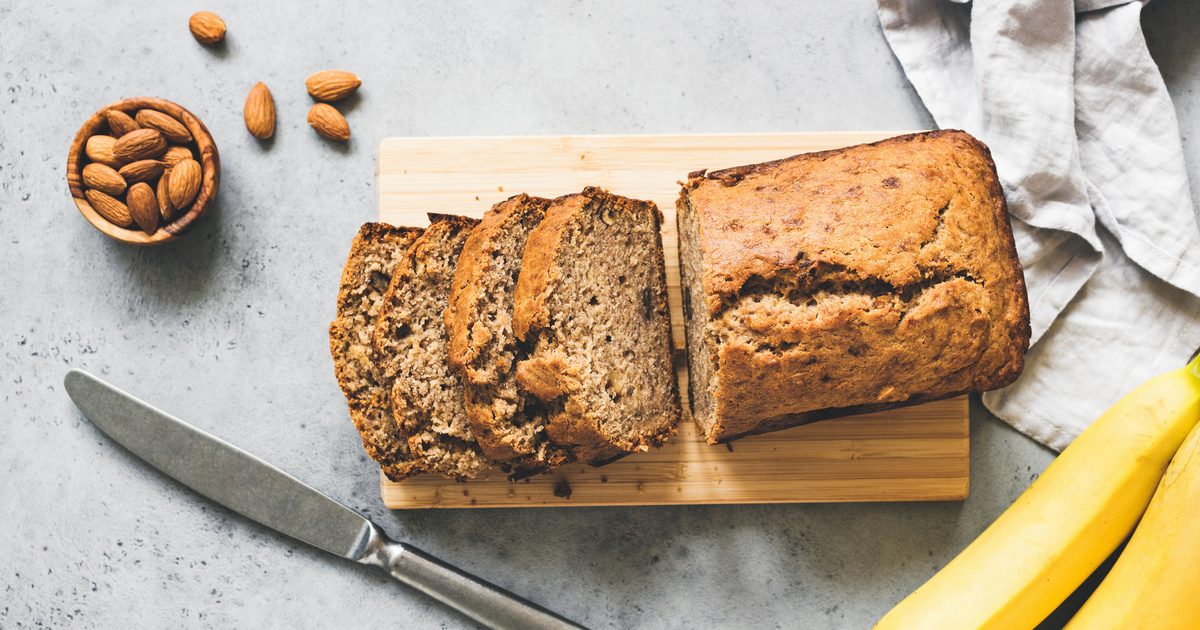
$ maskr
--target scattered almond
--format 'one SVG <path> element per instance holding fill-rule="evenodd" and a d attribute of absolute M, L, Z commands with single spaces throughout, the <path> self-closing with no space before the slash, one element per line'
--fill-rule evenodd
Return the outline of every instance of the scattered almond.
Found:
<path fill-rule="evenodd" d="M 123 162 L 115 157 L 113 153 L 113 149 L 116 141 L 114 137 L 106 135 L 93 135 L 87 139 L 85 147 L 85 155 L 93 162 L 100 163 L 115 169 L 120 167 Z"/>
<path fill-rule="evenodd" d="M 171 203 L 168 191 L 169 179 L 170 171 L 168 170 L 160 177 L 156 187 L 156 197 L 161 218 L 165 222 L 169 222 L 174 219 L 175 209 Z"/>
<path fill-rule="evenodd" d="M 205 10 L 192 15 L 189 20 L 189 28 L 194 38 L 200 43 L 206 45 L 211 45 L 219 43 L 224 40 L 226 33 L 226 26 L 223 20 L 216 14 Z"/>
<path fill-rule="evenodd" d="M 147 234 L 152 234 L 157 231 L 160 215 L 155 193 L 146 182 L 139 182 L 130 186 L 126 199 L 132 220 Z"/>
<path fill-rule="evenodd" d="M 116 170 L 104 164 L 97 162 L 93 162 L 84 166 L 82 170 L 82 180 L 85 186 L 102 192 L 115 197 L 120 195 L 126 190 L 126 181 Z"/>
<path fill-rule="evenodd" d="M 340 112 L 330 105 L 323 103 L 316 103 L 311 108 L 306 120 L 317 133 L 326 138 L 339 141 L 347 141 L 350 137 L 350 130 L 347 122 Z"/>
<path fill-rule="evenodd" d="M 188 207 L 195 198 L 199 190 L 201 182 L 201 168 L 199 163 L 190 159 L 182 161 L 171 169 L 167 190 L 171 205 L 176 209 L 182 210 Z"/>
<path fill-rule="evenodd" d="M 181 146 L 171 146 L 166 151 L 161 158 L 167 168 L 171 168 L 180 162 L 187 159 L 193 159 L 193 154 L 189 148 Z"/>
<path fill-rule="evenodd" d="M 361 84 L 361 80 L 353 73 L 339 70 L 326 70 L 314 73 L 307 78 L 306 85 L 308 92 L 312 97 L 320 101 L 331 102 L 340 100 L 355 92 Z"/>
<path fill-rule="evenodd" d="M 132 222 L 130 211 L 126 205 L 113 197 L 98 190 L 88 189 L 84 194 L 93 209 L 108 221 L 121 227 L 128 227 Z"/>
<path fill-rule="evenodd" d="M 275 126 L 275 109 L 272 95 L 264 83 L 258 82 L 251 89 L 246 99 L 244 107 L 244 119 L 247 130 L 255 137 L 261 140 L 269 139 L 273 134 Z"/>
<path fill-rule="evenodd" d="M 166 141 L 161 132 L 155 129 L 148 129 L 144 128 L 132 131 L 118 138 L 112 148 L 112 153 L 115 158 L 124 162 L 128 162 L 159 157 L 164 153 L 167 147 Z"/>
<path fill-rule="evenodd" d="M 119 174 L 129 183 L 150 181 L 162 174 L 164 167 L 164 163 L 158 160 L 148 159 L 128 163 L 119 169 Z"/>
<path fill-rule="evenodd" d="M 159 111 L 150 109 L 141 109 L 136 114 L 136 122 L 147 128 L 157 129 L 171 143 L 185 143 L 192 141 L 192 135 L 183 123 L 171 116 Z"/>
<path fill-rule="evenodd" d="M 112 109 L 105 111 L 105 117 L 108 125 L 114 137 L 119 137 L 129 132 L 140 128 L 140 125 L 126 113 L 119 110 Z"/>

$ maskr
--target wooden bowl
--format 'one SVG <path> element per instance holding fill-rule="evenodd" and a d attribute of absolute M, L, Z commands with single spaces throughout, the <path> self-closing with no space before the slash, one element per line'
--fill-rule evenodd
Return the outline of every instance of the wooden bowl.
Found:
<path fill-rule="evenodd" d="M 98 230 L 115 240 L 136 245 L 155 245 L 172 241 L 192 227 L 214 201 L 218 190 L 220 166 L 218 150 L 210 133 L 201 121 L 190 112 L 177 104 L 163 99 L 144 97 L 124 99 L 101 108 L 84 123 L 75 137 L 70 149 L 67 162 L 67 182 L 74 201 L 81 214 Z M 187 145 L 198 158 L 202 173 L 201 185 L 195 200 L 187 212 L 177 217 L 171 223 L 161 226 L 152 236 L 136 228 L 126 229 L 111 223 L 97 213 L 85 197 L 81 170 L 89 161 L 85 153 L 85 145 L 88 138 L 99 133 L 107 133 L 106 111 L 112 109 L 123 111 L 132 117 L 138 109 L 149 108 L 163 112 L 182 122 L 192 135 L 193 141 Z"/>

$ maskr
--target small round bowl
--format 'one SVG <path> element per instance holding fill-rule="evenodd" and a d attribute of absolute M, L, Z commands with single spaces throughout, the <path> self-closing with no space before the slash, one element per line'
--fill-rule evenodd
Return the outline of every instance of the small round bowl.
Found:
<path fill-rule="evenodd" d="M 101 108 L 82 125 L 70 148 L 67 163 L 67 180 L 70 191 L 78 210 L 97 230 L 118 241 L 138 245 L 156 245 L 172 241 L 192 227 L 212 204 L 218 191 L 220 164 L 218 151 L 211 135 L 202 122 L 189 111 L 175 103 L 163 99 L 144 97 L 124 99 Z M 202 173 L 201 187 L 190 209 L 150 235 L 140 230 L 123 228 L 108 221 L 97 213 L 85 197 L 82 179 L 82 168 L 88 161 L 85 152 L 87 138 L 106 130 L 105 112 L 111 109 L 123 111 L 132 117 L 138 109 L 149 108 L 168 114 L 183 123 L 194 139 L 188 145 L 198 157 Z"/>

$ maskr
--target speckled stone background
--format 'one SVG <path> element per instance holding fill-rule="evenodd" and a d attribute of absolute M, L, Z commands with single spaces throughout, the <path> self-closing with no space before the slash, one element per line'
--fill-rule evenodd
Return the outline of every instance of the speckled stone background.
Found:
<path fill-rule="evenodd" d="M 8 0 L 0 4 L 0 555 L 0 627 L 458 627 L 465 618 L 376 574 L 292 542 L 191 494 L 113 445 L 75 410 L 60 385 L 68 367 L 87 368 L 258 454 L 368 515 L 394 534 L 593 627 L 865 627 L 961 549 L 1043 469 L 1053 455 L 976 408 L 972 424 L 972 493 L 965 503 L 389 512 L 380 506 L 377 471 L 363 455 L 331 373 L 325 333 L 346 248 L 358 225 L 375 214 L 374 174 L 377 144 L 387 135 L 426 135 L 914 129 L 932 124 L 881 37 L 872 2 L 763 2 L 739 9 L 729 2 L 384 2 L 293 3 L 63 2 Z M 65 153 L 80 121 L 106 102 L 134 94 L 167 97 L 195 111 L 215 134 L 224 166 L 218 208 L 182 243 L 138 250 L 104 239 L 75 212 L 64 181 Z M 1200 124 L 1200 2 L 1156 0 L 1144 15 L 1148 38 L 1174 95 L 1185 134 Z M 353 69 L 366 83 L 347 111 L 354 138 L 347 146 L 322 141 L 305 125 L 307 73 L 330 67 Z M 261 79 L 275 92 L 279 124 L 275 141 L 261 144 L 245 133 L 241 119 L 243 97 Z M 199 8 L 219 12 L 230 26 L 226 46 L 208 50 L 192 41 L 185 22 Z M 1184 144 L 1200 191 L 1200 142 L 1187 137 Z"/>

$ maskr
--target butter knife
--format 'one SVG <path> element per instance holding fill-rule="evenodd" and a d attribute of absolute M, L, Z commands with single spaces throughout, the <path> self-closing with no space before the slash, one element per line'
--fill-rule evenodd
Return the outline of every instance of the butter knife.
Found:
<path fill-rule="evenodd" d="M 456 609 L 480 623 L 493 628 L 548 629 L 582 628 L 573 622 L 431 556 L 407 544 L 390 540 L 379 527 L 354 511 L 259 458 L 158 409 L 84 371 L 76 369 L 68 372 L 63 383 L 72 400 L 88 419 L 112 439 L 154 467 L 198 493 L 261 524 L 332 554 L 380 569 L 396 579 Z"/>

